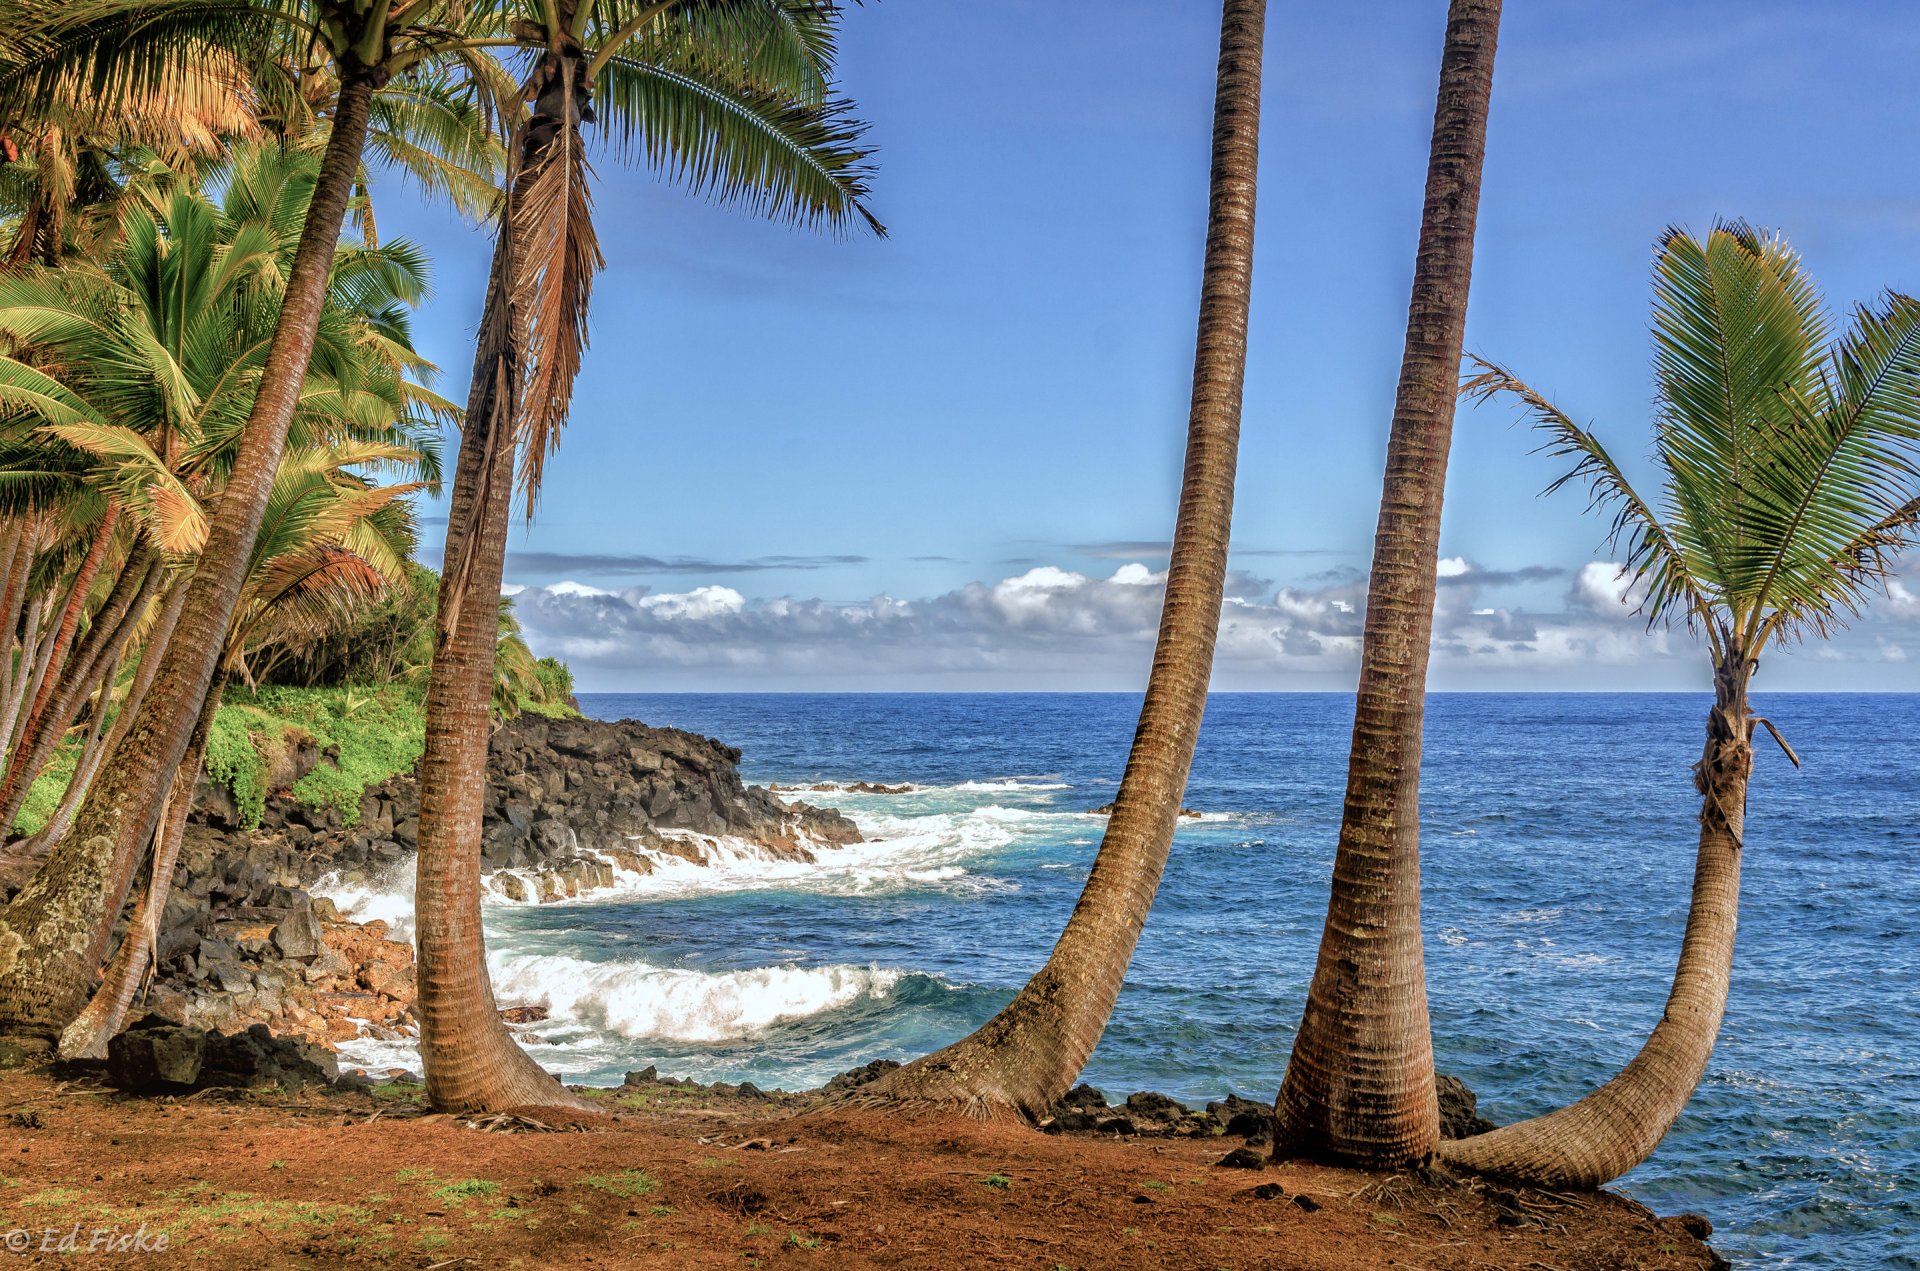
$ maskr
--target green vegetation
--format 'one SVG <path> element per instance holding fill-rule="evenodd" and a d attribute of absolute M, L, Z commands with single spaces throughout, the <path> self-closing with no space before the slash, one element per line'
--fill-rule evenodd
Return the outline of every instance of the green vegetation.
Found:
<path fill-rule="evenodd" d="M 210 733 L 205 762 L 208 778 L 231 795 L 245 827 L 258 827 L 277 772 L 289 754 L 305 742 L 322 751 L 321 761 L 291 785 L 290 794 L 305 807 L 335 809 L 346 826 L 359 821 L 361 796 L 368 788 L 415 767 L 424 747 L 424 674 L 407 674 L 404 661 L 389 659 L 387 647 L 365 660 L 347 650 L 340 665 L 401 667 L 400 673 L 380 683 L 307 686 L 270 683 L 251 690 L 229 686 Z M 502 691 L 495 698 L 496 713 L 506 717 L 525 712 L 553 718 L 579 717 L 572 702 L 573 678 L 568 665 L 552 657 L 533 658 L 510 615 L 501 639 Z M 37 834 L 52 817 L 80 759 L 80 739 L 75 735 L 59 748 L 33 785 L 15 825 L 19 834 Z M 401 649 L 426 640 L 431 631 L 431 589 L 427 610 L 420 617 L 420 640 L 398 640 Z M 383 601 L 378 639 L 392 639 Z"/>
<path fill-rule="evenodd" d="M 472 1198 L 495 1195 L 501 1190 L 500 1183 L 476 1178 L 458 1181 L 434 1189 L 433 1194 L 441 1200 L 456 1204 Z"/>
<path fill-rule="evenodd" d="M 640 1169 L 626 1169 L 617 1174 L 584 1176 L 580 1181 L 582 1185 L 625 1199 L 633 1199 L 653 1193 L 659 1186 L 659 1181 Z"/>
<path fill-rule="evenodd" d="M 304 806 L 336 808 L 346 825 L 358 821 L 360 796 L 368 787 L 413 767 L 424 746 L 424 715 L 420 693 L 408 685 L 395 685 L 378 689 L 265 687 L 250 693 L 231 690 L 217 715 L 205 758 L 208 777 L 231 792 L 245 825 L 258 825 L 273 772 L 293 747 L 304 741 L 318 746 L 326 757 L 291 786 L 292 795 Z"/>

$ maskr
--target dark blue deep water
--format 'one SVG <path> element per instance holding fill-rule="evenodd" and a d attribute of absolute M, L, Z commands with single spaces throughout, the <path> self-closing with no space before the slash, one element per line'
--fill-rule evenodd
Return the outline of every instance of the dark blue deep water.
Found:
<path fill-rule="evenodd" d="M 799 1088 L 874 1056 L 907 1057 L 957 1037 L 988 1016 L 1041 962 L 1080 889 L 1103 822 L 1083 813 L 1113 796 L 1139 699 L 1124 695 L 587 695 L 588 713 L 693 729 L 742 748 L 747 778 L 763 783 L 914 782 L 911 796 L 806 795 L 851 813 L 878 844 L 812 871 L 741 866 L 589 904 L 494 911 L 502 974 L 524 992 L 566 977 L 575 1029 L 552 1038 L 577 1072 L 605 1077 L 639 1065 Z M 1716 1244 L 1743 1266 L 1920 1268 L 1920 779 L 1920 696 L 1773 695 L 1759 700 L 1806 761 L 1798 773 L 1770 745 L 1760 752 L 1750 802 L 1739 957 L 1723 1035 L 1707 1079 L 1672 1136 L 1622 1187 L 1664 1213 L 1697 1209 L 1717 1223 Z M 1590 1089 L 1631 1056 L 1661 1010 L 1684 918 L 1697 824 L 1689 768 L 1698 753 L 1707 699 L 1688 695 L 1447 695 L 1431 698 L 1422 802 L 1426 949 L 1437 1056 L 1501 1122 L 1545 1111 Z M 1344 695 L 1217 695 L 1211 703 L 1187 802 L 1210 817 L 1184 826 L 1112 1023 L 1085 1076 L 1111 1093 L 1153 1088 L 1196 1101 L 1233 1091 L 1270 1098 L 1280 1079 L 1315 954 L 1340 806 L 1352 701 Z"/>

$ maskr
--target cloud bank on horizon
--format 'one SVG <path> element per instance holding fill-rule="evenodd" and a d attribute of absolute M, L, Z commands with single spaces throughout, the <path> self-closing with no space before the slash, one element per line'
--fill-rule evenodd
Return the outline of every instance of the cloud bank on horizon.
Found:
<path fill-rule="evenodd" d="M 750 599 L 731 586 L 711 582 L 679 593 L 640 587 L 607 589 L 568 579 L 545 586 L 507 585 L 535 651 L 567 659 L 584 691 L 1137 690 L 1144 685 L 1163 595 L 1165 572 L 1129 560 L 1104 578 L 1044 564 L 990 584 L 977 582 L 921 600 L 881 595 L 854 604 L 790 596 Z M 1705 689 L 1708 682 L 1704 653 L 1683 629 L 1648 629 L 1619 564 L 1595 559 L 1570 569 L 1547 566 L 1491 571 L 1457 555 L 1442 560 L 1432 648 L 1432 683 L 1440 689 L 1557 690 Z M 1331 570 L 1302 586 L 1281 586 L 1246 573 L 1230 574 L 1216 655 L 1214 683 L 1217 690 L 1342 690 L 1352 688 L 1362 630 L 1366 579 L 1353 570 Z M 1851 690 L 1884 687 L 1886 663 L 1906 661 L 1908 643 L 1920 638 L 1920 596 L 1896 579 L 1876 609 L 1836 640 L 1810 646 L 1763 670 L 1762 689 Z M 1503 602 L 1503 591 L 1563 583 L 1555 604 L 1530 607 Z"/>

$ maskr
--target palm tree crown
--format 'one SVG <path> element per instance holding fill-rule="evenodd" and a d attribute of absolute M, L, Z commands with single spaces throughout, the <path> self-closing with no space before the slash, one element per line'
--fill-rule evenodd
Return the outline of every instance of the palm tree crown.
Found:
<path fill-rule="evenodd" d="M 1626 561 L 1650 624 L 1678 618 L 1707 637 L 1716 663 L 1756 657 L 1766 644 L 1824 635 L 1856 614 L 1884 579 L 1890 556 L 1911 542 L 1920 500 L 1920 302 L 1892 291 L 1856 310 L 1845 333 L 1830 342 L 1821 295 L 1784 239 L 1737 223 L 1716 226 L 1703 241 L 1675 228 L 1662 237 L 1654 265 L 1655 413 L 1653 456 L 1662 481 L 1657 497 L 1643 497 L 1597 437 L 1508 370 L 1485 362 L 1465 390 L 1482 398 L 1505 392 L 1518 397 L 1550 439 L 1543 448 L 1576 464 L 1548 489 L 1585 480 L 1595 505 L 1613 512 L 1612 541 L 1626 543 Z"/>

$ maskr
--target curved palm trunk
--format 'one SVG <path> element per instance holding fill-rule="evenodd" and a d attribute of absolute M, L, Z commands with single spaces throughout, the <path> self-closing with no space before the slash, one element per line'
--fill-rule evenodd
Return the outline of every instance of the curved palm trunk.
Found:
<path fill-rule="evenodd" d="M 60 683 L 43 696 L 42 713 L 23 730 L 10 764 L 6 782 L 0 789 L 0 824 L 13 825 L 30 794 L 33 783 L 52 759 L 104 661 L 117 658 L 129 640 L 150 598 L 162 579 L 164 567 L 144 543 L 136 548 L 68 667 L 59 675 Z"/>
<path fill-rule="evenodd" d="M 186 597 L 186 580 L 175 583 L 162 603 L 162 607 L 144 642 L 137 671 L 104 742 L 92 756 L 79 765 L 54 815 L 36 838 L 36 845 L 56 843 L 65 836 L 86 794 L 105 760 L 115 753 L 135 719 L 158 667 Z"/>
<path fill-rule="evenodd" d="M 185 756 L 168 793 L 156 837 L 149 886 L 135 906 L 120 945 L 86 1007 L 63 1032 L 57 1051 L 61 1059 L 106 1059 L 109 1041 L 120 1029 L 151 961 L 158 919 L 164 912 L 208 739 L 224 688 L 225 675 L 217 675 L 196 721 Z"/>
<path fill-rule="evenodd" d="M 56 1037 L 83 1007 L 108 937 L 100 915 L 119 909 L 159 814 L 159 805 L 185 755 L 197 705 L 205 700 L 248 566 L 313 349 L 342 222 L 364 149 L 374 77 L 362 72 L 344 77 L 328 143 L 292 265 L 259 389 L 176 628 L 139 717 L 98 777 L 70 832 L 0 917 L 0 1032 Z"/>
<path fill-rule="evenodd" d="M 494 1110 L 522 1106 L 585 1106 L 521 1050 L 500 1020 L 488 976 L 480 900 L 480 850 L 501 582 L 510 519 L 517 437 L 515 409 L 520 396 L 513 216 L 557 129 L 555 119 L 537 108 L 521 139 L 523 151 L 498 233 L 450 502 L 433 659 L 425 708 L 427 741 L 420 765 L 416 885 L 417 997 L 421 1054 L 428 1098 L 436 1108 L 454 1111 Z"/>
<path fill-rule="evenodd" d="M 75 574 L 48 657 L 48 672 L 36 690 L 21 730 L 21 738 L 16 748 L 16 762 L 9 765 L 5 778 L 0 781 L 0 824 L 10 824 L 25 796 L 23 786 L 31 784 L 31 775 L 22 781 L 24 765 L 17 763 L 19 754 L 32 754 L 48 724 L 50 707 L 58 721 L 51 726 L 56 733 L 63 731 L 68 719 L 60 718 L 53 699 L 62 696 L 64 661 L 83 614 L 90 592 L 117 528 L 119 505 L 110 503 Z M 77 659 L 75 669 L 83 673 L 66 679 L 92 681 Z M 131 560 L 121 578 L 133 570 Z M 37 776 L 40 764 L 33 766 L 32 776 Z"/>
<path fill-rule="evenodd" d="M 1320 1156 L 1370 1166 L 1392 1166 L 1431 1155 L 1440 1141 L 1419 917 L 1418 794 L 1426 675 L 1437 581 L 1438 539 L 1472 264 L 1472 253 L 1501 0 L 1453 0 L 1450 6 L 1408 329 L 1390 439 L 1369 590 L 1347 788 L 1328 914 L 1304 1017 L 1276 1103 L 1275 1157 Z"/>
<path fill-rule="evenodd" d="M 1140 719 L 1108 827 L 1085 889 L 1048 961 L 1007 1007 L 972 1035 L 862 1088 L 854 1101 L 863 1104 L 898 1101 L 956 1107 L 978 1117 L 1043 1115 L 1077 1078 L 1105 1029 L 1166 864 L 1205 708 L 1226 573 L 1241 409 L 1252 271 L 1264 0 L 1228 0 L 1224 7 L 1212 154 L 1211 197 L 1186 460 L 1158 639 Z"/>
<path fill-rule="evenodd" d="M 1716 1042 L 1728 996 L 1735 945 L 1745 808 L 1752 763 L 1751 738 L 1755 723 L 1746 699 L 1753 663 L 1737 656 L 1715 669 L 1716 700 L 1707 722 L 1705 746 L 1694 777 L 1702 797 L 1698 851 L 1689 912 L 1674 981 L 1662 1016 L 1638 1054 L 1613 1079 L 1575 1103 L 1549 1114 L 1441 1146 L 1443 1160 L 1477 1171 L 1552 1188 L 1595 1188 L 1624 1174 L 1649 1158 L 1682 1112 L 1704 1074 Z"/>

